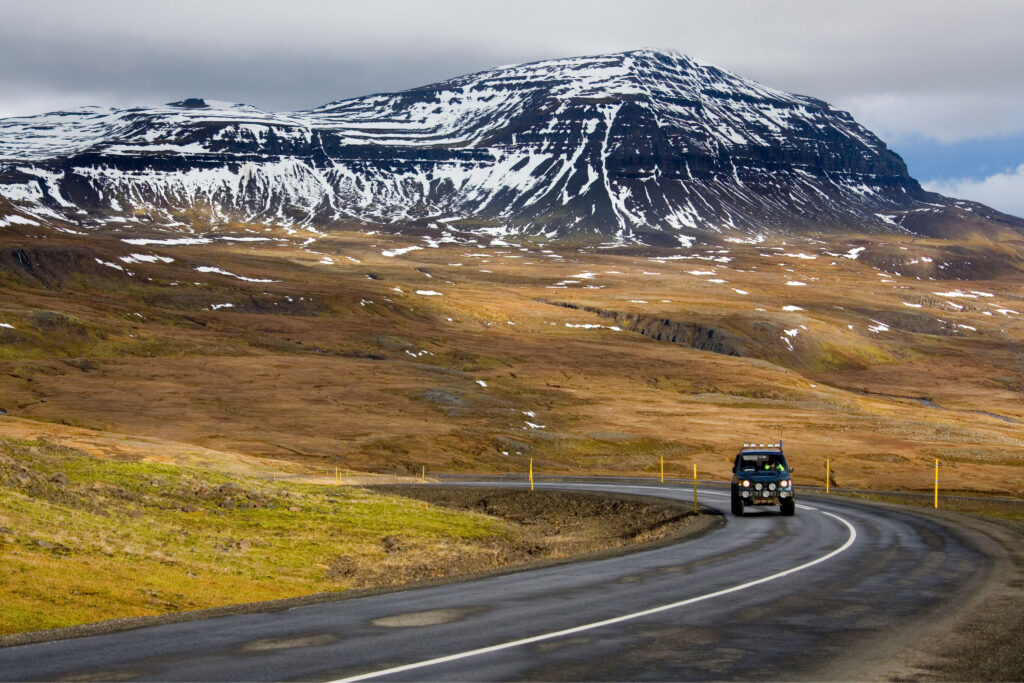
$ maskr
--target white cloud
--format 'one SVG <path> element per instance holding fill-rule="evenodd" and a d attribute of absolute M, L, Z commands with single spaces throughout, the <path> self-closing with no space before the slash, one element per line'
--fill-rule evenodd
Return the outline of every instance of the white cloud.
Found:
<path fill-rule="evenodd" d="M 1000 94 L 957 92 L 916 92 L 884 93 L 841 98 L 834 103 L 838 108 L 849 111 L 857 121 L 886 141 L 915 136 L 922 136 L 946 143 L 964 140 L 1007 135 L 1024 131 L 1024 92 L 1011 90 Z"/>
<path fill-rule="evenodd" d="M 952 179 L 923 181 L 922 185 L 925 189 L 949 196 L 981 202 L 1003 212 L 1024 218 L 1024 164 L 1020 164 L 1016 169 L 997 174 L 981 179 Z"/>

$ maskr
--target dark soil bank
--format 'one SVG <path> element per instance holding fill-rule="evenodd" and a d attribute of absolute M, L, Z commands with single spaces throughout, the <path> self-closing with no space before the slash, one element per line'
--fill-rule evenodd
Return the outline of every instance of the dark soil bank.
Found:
<path fill-rule="evenodd" d="M 571 492 L 467 486 L 389 485 L 372 488 L 377 491 L 418 499 L 434 505 L 478 512 L 502 518 L 512 523 L 517 532 L 504 540 L 505 564 L 571 556 L 621 548 L 635 544 L 672 540 L 702 532 L 712 527 L 708 514 L 694 515 L 692 504 L 679 501 L 605 494 L 597 492 Z"/>

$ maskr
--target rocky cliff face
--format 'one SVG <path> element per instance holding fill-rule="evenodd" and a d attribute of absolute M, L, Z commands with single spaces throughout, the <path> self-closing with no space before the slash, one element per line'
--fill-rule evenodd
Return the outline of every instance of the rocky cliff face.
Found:
<path fill-rule="evenodd" d="M 139 222 L 184 229 L 236 221 L 327 228 L 340 223 L 425 224 L 442 231 L 448 226 L 506 234 L 593 235 L 596 239 L 678 244 L 702 233 L 847 229 L 926 232 L 937 221 L 953 231 L 962 217 L 1016 232 L 1024 223 L 977 204 L 958 202 L 923 191 L 898 156 L 848 115 L 816 99 L 779 92 L 677 54 L 648 50 L 498 68 L 411 90 L 335 102 L 305 113 L 268 113 L 249 106 L 187 100 L 162 107 L 121 110 L 91 108 L 0 121 L 0 194 L 23 208 L 88 226 Z"/>

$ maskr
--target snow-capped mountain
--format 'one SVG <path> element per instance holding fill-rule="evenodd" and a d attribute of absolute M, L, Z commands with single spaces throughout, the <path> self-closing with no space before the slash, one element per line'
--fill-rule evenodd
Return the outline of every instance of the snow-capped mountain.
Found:
<path fill-rule="evenodd" d="M 553 60 L 494 69 L 407 91 L 334 102 L 310 111 L 272 114 L 253 107 L 191 99 L 156 108 L 110 109 L 95 108 L 0 120 L 0 195 L 27 210 L 87 226 L 138 222 L 181 228 L 237 222 L 328 227 L 340 223 L 434 223 L 554 236 L 591 233 L 621 240 L 672 242 L 701 232 L 824 229 L 915 230 L 922 215 L 963 216 L 1019 227 L 1024 224 L 980 205 L 954 201 L 922 190 L 899 157 L 849 115 L 815 99 L 774 90 L 678 54 L 645 50 L 599 56 Z"/>

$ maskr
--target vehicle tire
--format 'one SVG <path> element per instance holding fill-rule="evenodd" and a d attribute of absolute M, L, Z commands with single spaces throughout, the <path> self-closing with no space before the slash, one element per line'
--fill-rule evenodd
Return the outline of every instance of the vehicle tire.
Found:
<path fill-rule="evenodd" d="M 787 516 L 791 516 L 795 514 L 795 500 L 791 498 L 786 500 L 781 501 L 780 506 L 780 511 L 782 515 Z"/>
<path fill-rule="evenodd" d="M 743 509 L 744 507 L 742 502 L 739 498 L 734 496 L 731 501 L 731 510 L 734 515 L 738 516 L 742 516 L 744 511 Z"/>

